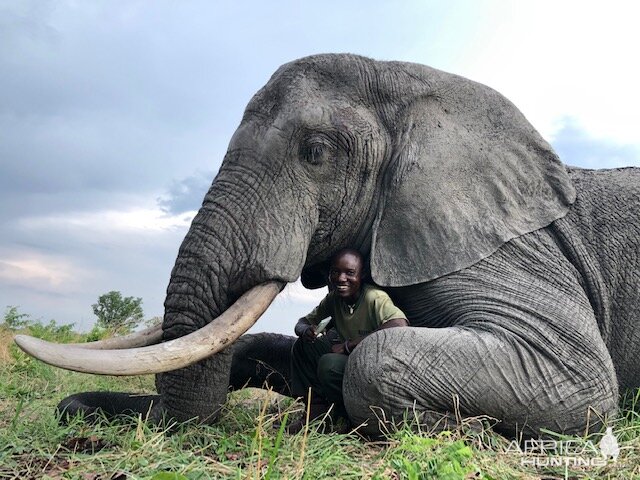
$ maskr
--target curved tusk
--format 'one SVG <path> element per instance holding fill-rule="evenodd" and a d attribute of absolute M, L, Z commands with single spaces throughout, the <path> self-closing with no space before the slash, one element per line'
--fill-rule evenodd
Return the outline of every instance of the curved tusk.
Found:
<path fill-rule="evenodd" d="M 101 350 L 110 349 L 123 349 L 141 347 L 158 344 L 162 341 L 162 324 L 157 324 L 147 329 L 124 336 L 110 338 L 98 341 L 81 343 L 64 344 L 68 347 L 74 347 L 86 349 L 97 349 Z"/>
<path fill-rule="evenodd" d="M 188 335 L 156 345 L 124 350 L 95 350 L 88 354 L 86 348 L 48 342 L 25 335 L 17 335 L 14 340 L 23 351 L 51 365 L 70 370 L 81 372 L 108 375 L 138 375 L 165 372 L 189 366 L 218 352 L 232 343 L 255 323 L 268 307 L 282 288 L 282 283 L 273 281 L 256 286 L 243 295 L 219 317 L 200 329 Z"/>

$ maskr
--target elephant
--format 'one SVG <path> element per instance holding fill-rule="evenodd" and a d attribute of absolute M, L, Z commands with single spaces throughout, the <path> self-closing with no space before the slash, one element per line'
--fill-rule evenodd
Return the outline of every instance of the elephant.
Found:
<path fill-rule="evenodd" d="M 217 174 L 179 250 L 167 290 L 163 323 L 151 342 L 135 336 L 118 344 L 58 346 L 20 335 L 16 341 L 25 351 L 55 366 L 94 373 L 131 374 L 155 372 L 158 395 L 135 401 L 126 394 L 117 398 L 95 393 L 72 396 L 61 404 L 63 408 L 90 409 L 113 400 L 113 411 L 133 410 L 183 421 L 214 422 L 231 386 L 271 384 L 286 395 L 291 338 L 268 334 L 242 335 L 286 284 L 300 279 L 308 289 L 327 285 L 327 262 L 333 253 L 348 246 L 364 254 L 371 281 L 385 290 L 408 317 L 410 327 L 377 331 L 363 340 L 348 358 L 343 385 L 345 406 L 351 421 L 367 435 L 381 432 L 380 418 L 396 422 L 408 416 L 434 426 L 443 418 L 489 416 L 498 420 L 495 430 L 508 436 L 535 436 L 545 429 L 574 435 L 595 428 L 616 415 L 619 389 L 640 386 L 640 225 L 640 168 L 589 170 L 566 166 L 515 106 L 495 90 L 462 77 L 418 64 L 375 60 L 351 54 L 322 54 L 299 59 L 281 66 L 250 101 Z M 273 371 L 255 367 L 274 364 Z"/>

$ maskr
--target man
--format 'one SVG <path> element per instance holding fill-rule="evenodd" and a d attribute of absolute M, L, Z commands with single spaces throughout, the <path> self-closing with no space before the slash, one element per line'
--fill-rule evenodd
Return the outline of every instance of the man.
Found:
<path fill-rule="evenodd" d="M 403 327 L 408 325 L 405 314 L 395 306 L 386 292 L 371 285 L 362 283 L 363 271 L 363 257 L 356 249 L 343 249 L 336 253 L 332 259 L 329 274 L 329 292 L 317 307 L 309 314 L 299 320 L 295 327 L 295 333 L 299 338 L 293 346 L 291 367 L 292 377 L 292 393 L 296 396 L 305 398 L 311 388 L 311 408 L 308 416 L 313 419 L 324 415 L 334 404 L 333 419 L 347 418 L 342 397 L 342 380 L 348 356 L 365 337 L 378 329 L 394 327 Z M 329 340 L 328 335 L 318 336 L 318 324 L 327 317 L 331 317 L 331 322 L 337 333 L 337 339 L 333 335 L 334 341 Z M 289 432 L 299 431 L 304 425 L 303 421 L 290 425 Z"/>

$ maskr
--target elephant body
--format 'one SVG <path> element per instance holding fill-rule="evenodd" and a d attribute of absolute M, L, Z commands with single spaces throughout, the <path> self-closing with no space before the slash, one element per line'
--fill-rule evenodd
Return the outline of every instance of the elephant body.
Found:
<path fill-rule="evenodd" d="M 637 216 L 640 205 L 640 169 L 593 171 L 575 169 L 570 172 L 578 196 L 569 213 L 549 226 L 509 241 L 493 254 L 470 267 L 418 286 L 391 289 L 389 293 L 419 329 L 380 331 L 361 344 L 349 362 L 344 385 L 348 411 L 356 422 L 376 423 L 368 404 L 380 406 L 388 418 L 401 418 L 408 411 L 414 411 L 428 423 L 434 424 L 443 412 L 454 412 L 454 396 L 463 416 L 487 415 L 501 420 L 496 429 L 513 435 L 517 433 L 536 434 L 541 428 L 570 433 L 582 433 L 589 417 L 593 426 L 616 413 L 619 388 L 640 386 L 640 332 L 636 326 L 640 313 L 640 227 Z"/>
<path fill-rule="evenodd" d="M 488 415 L 501 421 L 495 428 L 509 435 L 537 435 L 542 428 L 576 434 L 616 413 L 619 388 L 640 386 L 640 283 L 639 244 L 640 170 L 635 168 L 595 171 L 567 168 L 513 104 L 487 86 L 421 65 L 396 62 L 380 62 L 352 55 L 317 55 L 283 65 L 250 102 L 221 167 L 179 251 L 167 292 L 163 330 L 164 342 L 186 335 L 212 322 L 245 292 L 265 282 L 293 282 L 300 276 L 306 288 L 326 286 L 328 258 L 341 248 L 354 247 L 364 254 L 373 282 L 385 289 L 407 315 L 412 327 L 379 331 L 366 338 L 350 356 L 344 380 L 345 405 L 353 423 L 366 422 L 365 432 L 377 433 L 380 417 L 396 421 L 408 414 L 432 425 L 443 417 Z M 291 337 L 260 335 L 241 336 L 236 345 L 190 366 L 158 375 L 152 417 L 167 416 L 213 422 L 229 388 L 269 383 L 286 395 Z M 88 408 L 99 406 L 105 397 L 91 395 Z"/>
<path fill-rule="evenodd" d="M 640 313 L 640 226 L 636 215 L 640 204 L 640 169 L 627 168 L 601 171 L 569 169 L 571 178 L 576 186 L 577 199 L 567 215 L 544 228 L 511 240 L 495 253 L 468 268 L 419 285 L 386 289 L 396 304 L 404 311 L 414 328 L 382 330 L 367 338 L 350 357 L 344 383 L 346 405 L 353 422 L 367 424 L 363 431 L 376 434 L 380 418 L 401 420 L 409 411 L 431 426 L 458 407 L 462 416 L 489 416 L 501 420 L 496 429 L 510 435 L 521 433 L 533 435 L 543 428 L 570 433 L 582 433 L 590 416 L 592 428 L 616 414 L 619 389 L 640 385 L 640 332 L 635 325 Z M 264 339 L 245 336 L 245 341 L 255 342 L 253 359 L 273 349 L 264 343 Z M 253 386 L 262 378 L 246 370 L 248 377 L 234 378 L 231 384 L 242 385 L 253 375 Z M 248 358 L 238 350 L 234 357 L 234 365 L 247 364 Z"/>

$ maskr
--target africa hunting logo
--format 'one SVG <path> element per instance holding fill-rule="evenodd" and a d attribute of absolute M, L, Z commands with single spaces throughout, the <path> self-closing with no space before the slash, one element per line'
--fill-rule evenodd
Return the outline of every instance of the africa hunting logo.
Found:
<path fill-rule="evenodd" d="M 599 442 L 597 447 L 592 441 L 572 440 L 560 440 L 530 439 L 525 441 L 522 449 L 518 442 L 512 440 L 505 453 L 514 453 L 521 456 L 521 465 L 527 465 L 537 467 L 567 466 L 576 467 L 597 467 L 604 466 L 610 461 L 616 462 L 620 449 L 616 437 L 613 433 L 611 427 L 607 427 L 606 433 Z"/>

